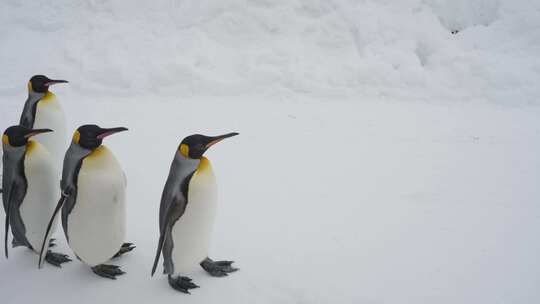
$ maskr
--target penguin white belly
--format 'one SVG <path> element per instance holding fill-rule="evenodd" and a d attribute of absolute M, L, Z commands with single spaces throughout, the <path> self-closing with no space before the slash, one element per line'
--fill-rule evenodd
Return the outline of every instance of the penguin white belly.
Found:
<path fill-rule="evenodd" d="M 118 252 L 125 238 L 126 224 L 125 190 L 126 186 L 123 172 L 115 156 L 105 146 L 101 146 L 84 159 L 78 177 L 78 188 L 76 201 L 72 210 L 68 217 L 68 232 L 69 244 L 72 249 L 81 260 L 90 266 L 94 266 L 106 262 Z"/>
<path fill-rule="evenodd" d="M 35 129 L 42 128 L 48 128 L 53 130 L 54 132 L 36 135 L 34 139 L 38 141 L 45 146 L 45 147 L 56 160 L 58 164 L 62 164 L 65 153 L 67 149 L 68 141 L 66 130 L 66 121 L 64 112 L 61 106 L 56 99 L 55 95 L 50 92 L 37 103 L 36 115 L 33 128 Z"/>
<path fill-rule="evenodd" d="M 202 261 L 208 256 L 213 227 L 215 219 L 217 203 L 217 184 L 208 159 L 203 158 L 198 169 L 191 179 L 188 190 L 188 203 L 185 212 L 174 225 L 172 230 L 173 246 L 172 256 L 175 272 L 177 274 L 190 272 L 197 268 Z"/>
<path fill-rule="evenodd" d="M 58 170 L 54 160 L 45 147 L 35 141 L 28 141 L 26 156 L 24 162 L 26 181 L 27 179 L 27 191 L 20 208 L 21 217 L 25 227 L 25 236 L 37 253 L 40 250 L 49 220 L 55 208 L 57 201 L 60 196 L 60 188 L 57 180 Z M 55 232 L 56 222 L 52 226 L 51 231 Z"/>

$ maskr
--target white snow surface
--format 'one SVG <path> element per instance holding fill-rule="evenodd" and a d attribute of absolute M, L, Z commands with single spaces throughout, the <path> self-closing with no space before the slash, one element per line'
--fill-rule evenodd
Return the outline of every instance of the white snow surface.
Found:
<path fill-rule="evenodd" d="M 17 122 L 26 96 L 26 83 L 33 73 L 71 81 L 52 89 L 66 110 L 69 131 L 86 122 L 108 127 L 125 126 L 131 130 L 105 139 L 127 173 L 128 240 L 138 245 L 133 252 L 110 263 L 121 265 L 127 274 L 115 281 L 99 278 L 73 256 L 59 231 L 59 250 L 75 259 L 60 270 L 48 265 L 38 271 L 36 255 L 22 248 L 11 249 L 9 261 L 0 257 L 0 303 L 326 303 L 487 303 L 540 303 L 540 186 L 540 2 L 531 0 L 362 0 L 269 0 L 39 1 L 0 1 L 0 100 L 0 126 L 2 130 Z M 183 137 L 195 133 L 214 135 L 235 131 L 241 134 L 212 147 L 207 155 L 213 164 L 219 187 L 218 214 L 210 257 L 235 260 L 240 271 L 225 278 L 211 278 L 201 270 L 189 274 L 200 287 L 187 296 L 170 289 L 164 276 L 149 277 L 157 243 L 159 200 L 175 150 Z"/>

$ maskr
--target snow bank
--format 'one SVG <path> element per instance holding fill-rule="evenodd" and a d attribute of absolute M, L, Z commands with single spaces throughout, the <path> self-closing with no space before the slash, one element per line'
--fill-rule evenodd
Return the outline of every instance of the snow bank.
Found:
<path fill-rule="evenodd" d="M 31 74 L 44 73 L 72 80 L 71 89 L 81 94 L 101 97 L 142 95 L 146 96 L 169 95 L 179 97 L 237 95 L 244 94 L 277 97 L 297 95 L 412 100 L 486 101 L 516 105 L 538 103 L 540 72 L 540 2 L 530 0 L 509 1 L 498 0 L 456 1 L 434 0 L 373 1 L 327 0 L 246 0 L 178 1 L 166 0 L 121 2 L 97 0 L 77 1 L 31 1 L 5 0 L 0 3 L 0 57 L 3 67 L 0 71 L 0 94 L 7 96 L 19 94 Z"/>

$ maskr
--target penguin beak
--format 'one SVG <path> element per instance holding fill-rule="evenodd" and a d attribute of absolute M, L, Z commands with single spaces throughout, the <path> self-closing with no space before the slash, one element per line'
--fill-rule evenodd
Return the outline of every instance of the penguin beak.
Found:
<path fill-rule="evenodd" d="M 53 132 L 53 130 L 49 129 L 32 129 L 34 130 L 29 130 L 29 133 L 23 136 L 26 138 L 30 138 L 31 137 L 39 134 Z"/>
<path fill-rule="evenodd" d="M 207 149 L 225 139 L 228 138 L 238 135 L 239 135 L 239 133 L 233 132 L 231 133 L 229 133 L 222 135 L 208 138 L 211 140 L 205 145 L 206 149 Z"/>
<path fill-rule="evenodd" d="M 53 80 L 51 79 L 44 84 L 47 87 L 51 85 L 57 84 L 60 83 L 68 83 L 68 81 L 66 80 Z"/>
<path fill-rule="evenodd" d="M 117 127 L 119 128 L 114 128 L 102 129 L 101 133 L 97 135 L 98 140 L 99 139 L 102 139 L 109 136 L 120 132 L 127 131 L 128 129 L 124 127 Z"/>

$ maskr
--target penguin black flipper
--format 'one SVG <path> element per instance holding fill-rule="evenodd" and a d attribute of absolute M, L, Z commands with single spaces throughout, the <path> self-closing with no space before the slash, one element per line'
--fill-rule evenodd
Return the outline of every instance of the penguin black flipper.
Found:
<path fill-rule="evenodd" d="M 183 193 L 179 195 L 169 203 L 169 201 L 162 200 L 162 204 L 166 202 L 168 203 L 168 207 L 165 212 L 162 220 L 162 224 L 160 228 L 160 236 L 154 262 L 152 269 L 151 275 L 153 276 L 155 272 L 166 238 L 170 238 L 171 229 L 173 224 L 182 216 L 186 208 L 187 204 L 187 199 Z M 170 260 L 170 253 L 168 256 L 164 254 L 164 258 Z"/>
<path fill-rule="evenodd" d="M 69 242 L 68 225 L 68 218 L 75 205 L 77 196 L 77 189 L 75 186 L 70 193 L 69 197 L 66 198 L 64 202 L 63 206 L 61 210 L 61 222 L 65 237 L 68 242 Z M 77 173 L 78 175 L 78 170 Z"/>
<path fill-rule="evenodd" d="M 86 150 L 74 144 L 72 144 L 66 153 L 63 165 L 61 184 L 61 188 L 64 193 L 68 194 L 64 201 L 61 216 L 62 227 L 67 241 L 69 242 L 68 228 L 68 218 L 74 207 L 78 196 L 78 178 L 82 165 L 84 159 L 90 154 L 91 150 Z"/>
<path fill-rule="evenodd" d="M 5 254 L 6 258 L 8 258 L 8 243 L 10 216 L 12 205 L 12 204 L 10 200 L 13 188 L 15 187 L 11 186 L 8 192 L 7 199 L 8 200 L 5 200 L 7 206 L 5 214 L 5 240 L 4 244 Z"/>
<path fill-rule="evenodd" d="M 195 173 L 195 170 L 185 177 L 180 184 L 180 187 L 176 182 L 176 178 L 171 178 L 170 175 L 166 183 L 162 196 L 160 206 L 160 216 L 159 220 L 160 228 L 160 237 L 158 243 L 158 247 L 152 271 L 152 277 L 155 272 L 160 255 L 163 251 L 165 261 L 164 264 L 164 273 L 171 274 L 174 272 L 174 266 L 172 262 L 172 246 L 173 248 L 171 232 L 173 225 L 184 213 L 188 203 L 187 197 L 189 185 L 191 179 Z"/>
<path fill-rule="evenodd" d="M 69 195 L 62 193 L 62 194 L 47 226 L 46 232 L 44 236 L 44 238 L 40 251 L 40 255 L 38 263 L 38 268 L 41 268 L 45 259 L 46 255 L 48 251 L 46 247 L 45 249 L 47 243 L 50 237 L 50 232 L 54 221 L 60 210 L 64 204 Z"/>
<path fill-rule="evenodd" d="M 161 231 L 156 252 L 156 254 L 153 265 L 151 273 L 151 276 L 153 276 L 157 267 L 162 250 L 164 242 L 165 234 L 166 234 L 164 230 L 167 230 L 165 229 Z M 168 222 L 167 225 L 168 227 Z"/>

